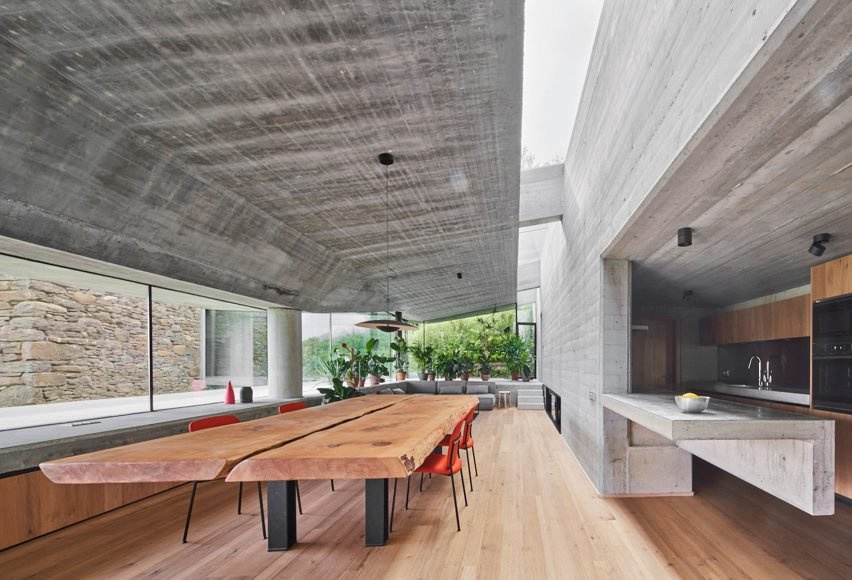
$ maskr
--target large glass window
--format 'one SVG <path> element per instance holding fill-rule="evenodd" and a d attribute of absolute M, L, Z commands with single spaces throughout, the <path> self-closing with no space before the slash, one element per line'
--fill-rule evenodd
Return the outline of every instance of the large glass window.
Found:
<path fill-rule="evenodd" d="M 252 387 L 255 399 L 267 396 L 267 324 L 265 311 L 245 306 L 162 289 L 154 288 L 152 292 L 153 303 L 154 409 L 161 409 L 223 401 L 225 387 L 230 381 L 237 394 L 241 387 Z"/>
<path fill-rule="evenodd" d="M 0 430 L 52 423 L 69 422 L 105 416 L 149 411 L 147 327 L 147 286 L 0 255 Z"/>
<path fill-rule="evenodd" d="M 390 345 L 393 335 L 377 330 L 358 327 L 356 323 L 369 319 L 386 318 L 385 314 L 371 313 L 310 313 L 304 312 L 302 317 L 303 395 L 317 394 L 317 388 L 328 385 L 328 377 L 324 376 L 320 368 L 320 361 L 327 358 L 336 349 L 340 349 L 343 343 L 360 351 L 364 351 L 368 340 L 374 338 L 378 341 L 375 351 L 389 357 L 391 353 Z"/>

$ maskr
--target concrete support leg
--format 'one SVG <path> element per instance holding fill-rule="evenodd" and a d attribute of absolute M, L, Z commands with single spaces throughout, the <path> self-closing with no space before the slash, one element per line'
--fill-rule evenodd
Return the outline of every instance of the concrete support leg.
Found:
<path fill-rule="evenodd" d="M 274 398 L 282 399 L 302 397 L 302 366 L 301 311 L 282 308 L 270 308 L 267 314 L 268 342 L 268 367 L 269 395 Z"/>

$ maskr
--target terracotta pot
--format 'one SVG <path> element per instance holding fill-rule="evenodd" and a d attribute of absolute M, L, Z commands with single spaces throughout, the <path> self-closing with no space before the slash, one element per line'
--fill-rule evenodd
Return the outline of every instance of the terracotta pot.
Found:
<path fill-rule="evenodd" d="M 406 379 L 407 375 L 408 374 L 404 371 L 396 371 L 395 374 L 395 379 L 398 381 L 402 381 Z"/>
<path fill-rule="evenodd" d="M 363 388 L 365 385 L 365 379 L 361 378 L 358 382 L 358 387 L 356 388 Z"/>
<path fill-rule="evenodd" d="M 490 374 L 482 374 L 480 377 L 482 381 L 489 381 L 491 377 Z"/>
<path fill-rule="evenodd" d="M 520 374 L 518 371 L 512 371 L 511 374 L 511 380 L 515 381 L 519 380 Z"/>
<path fill-rule="evenodd" d="M 465 381 L 469 380 L 470 374 L 471 373 L 462 373 L 460 379 L 464 381 Z"/>
<path fill-rule="evenodd" d="M 381 381 L 380 382 L 380 377 L 370 374 L 367 378 L 365 384 L 365 386 L 372 386 L 379 385 Z"/>
<path fill-rule="evenodd" d="M 428 373 L 427 375 L 427 379 L 425 380 L 434 381 L 435 379 L 435 374 L 433 373 Z"/>
<path fill-rule="evenodd" d="M 362 380 L 357 375 L 353 375 L 351 378 L 346 380 L 345 383 L 346 386 L 352 388 L 359 388 L 362 384 Z"/>

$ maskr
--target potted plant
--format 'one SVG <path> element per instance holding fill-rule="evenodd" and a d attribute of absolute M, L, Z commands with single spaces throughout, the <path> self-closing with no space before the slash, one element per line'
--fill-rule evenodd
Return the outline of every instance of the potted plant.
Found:
<path fill-rule="evenodd" d="M 340 377 L 333 377 L 331 388 L 318 388 L 318 390 L 323 396 L 322 404 L 327 404 L 358 396 L 363 396 L 363 393 L 352 387 L 345 385 Z"/>
<path fill-rule="evenodd" d="M 457 349 L 456 354 L 456 370 L 459 375 L 461 380 L 465 381 L 469 380 L 472 371 L 474 367 L 474 358 L 469 348 L 462 347 Z"/>
<path fill-rule="evenodd" d="M 380 384 L 382 376 L 386 375 L 389 373 L 387 364 L 394 359 L 384 356 L 376 352 L 375 348 L 378 343 L 378 339 L 372 338 L 365 345 L 364 361 L 366 362 L 367 380 L 365 383 L 366 386 L 372 386 Z"/>
<path fill-rule="evenodd" d="M 420 371 L 418 374 L 420 380 L 434 380 L 434 371 L 432 370 L 433 358 L 435 350 L 434 347 L 416 343 L 408 347 L 412 357 L 417 364 Z M 431 379 L 429 376 L 430 372 L 432 375 Z"/>
<path fill-rule="evenodd" d="M 518 335 L 508 332 L 504 336 L 501 342 L 500 349 L 503 360 L 508 370 L 510 371 L 512 380 L 519 380 L 524 363 L 523 359 L 524 355 L 527 351 L 523 340 Z"/>
<path fill-rule="evenodd" d="M 405 380 L 407 375 L 408 365 L 407 355 L 409 348 L 404 338 L 398 337 L 391 342 L 390 346 L 394 353 L 395 380 L 400 381 Z"/>
<path fill-rule="evenodd" d="M 492 364 L 492 355 L 487 349 L 483 347 L 476 354 L 475 361 L 480 373 L 480 377 L 482 381 L 489 381 L 491 376 Z"/>
<path fill-rule="evenodd" d="M 455 350 L 447 345 L 435 351 L 433 363 L 434 372 L 446 380 L 453 380 L 456 375 L 456 369 Z"/>

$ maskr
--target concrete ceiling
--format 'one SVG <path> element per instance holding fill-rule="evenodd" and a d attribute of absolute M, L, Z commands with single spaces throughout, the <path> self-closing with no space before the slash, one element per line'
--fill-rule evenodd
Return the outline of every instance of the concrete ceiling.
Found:
<path fill-rule="evenodd" d="M 397 156 L 390 175 L 390 261 L 398 276 L 391 284 L 391 307 L 413 318 L 430 319 L 514 302 L 516 289 L 523 15 L 523 3 L 510 0 L 384 3 L 365 0 L 260 2 L 77 0 L 41 2 L 7 1 L 0 8 L 0 202 L 0 235 L 283 305 L 314 311 L 384 310 L 385 177 L 375 155 L 389 149 Z"/>
<path fill-rule="evenodd" d="M 692 304 L 724 306 L 809 283 L 809 267 L 852 252 L 852 41 L 852 4 L 840 2 L 820 2 L 769 57 L 746 86 L 733 85 L 732 96 L 721 104 L 721 114 L 713 119 L 696 145 L 676 159 L 657 187 L 606 253 L 608 257 L 634 260 L 633 280 L 634 302 L 649 304 L 682 304 L 683 292 L 693 290 Z M 814 234 L 828 231 L 833 237 L 824 256 L 818 259 L 806 252 Z M 688 226 L 695 229 L 692 247 L 677 247 L 676 229 Z"/>

